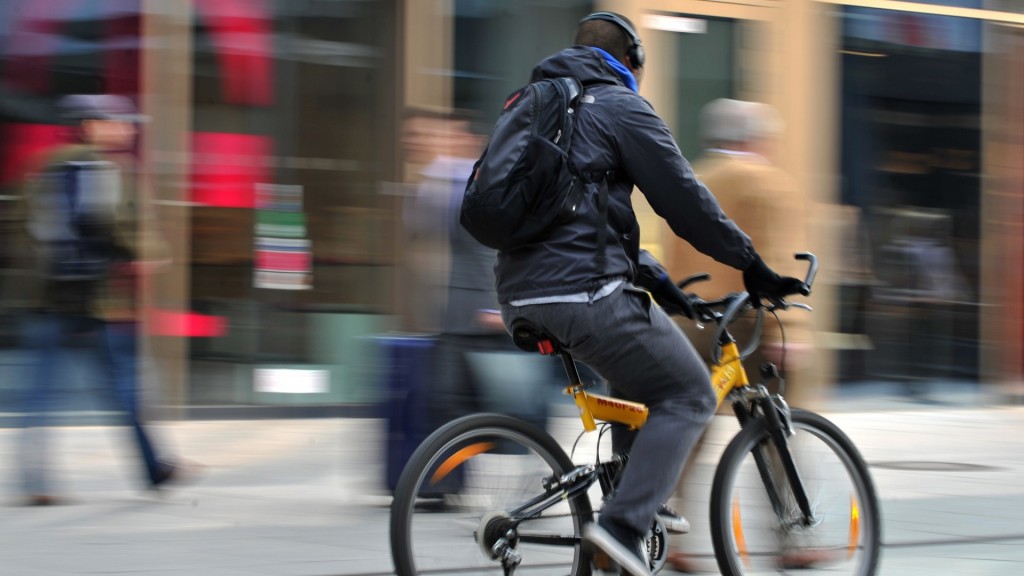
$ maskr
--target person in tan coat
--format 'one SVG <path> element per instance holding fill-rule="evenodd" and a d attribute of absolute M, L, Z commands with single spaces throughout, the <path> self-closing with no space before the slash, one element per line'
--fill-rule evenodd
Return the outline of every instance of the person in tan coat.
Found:
<path fill-rule="evenodd" d="M 133 147 L 138 117 L 129 99 L 112 95 L 75 95 L 61 101 L 62 112 L 72 123 L 77 142 L 53 149 L 24 186 L 21 210 L 23 225 L 18 236 L 20 305 L 23 309 L 22 344 L 29 360 L 19 450 L 21 486 L 28 505 L 46 505 L 58 502 L 47 474 L 49 454 L 47 427 L 54 401 L 62 349 L 70 335 L 87 334 L 92 337 L 105 381 L 102 387 L 125 417 L 141 456 L 146 487 L 157 488 L 182 476 L 181 464 L 162 458 L 141 418 L 137 384 L 138 332 L 137 281 L 140 275 L 167 259 L 143 261 L 141 254 L 153 254 L 155 250 L 145 244 L 159 241 L 139 222 L 145 213 L 115 156 Z"/>
<path fill-rule="evenodd" d="M 798 277 L 806 275 L 806 261 L 796 261 L 793 254 L 809 250 L 805 201 L 791 176 L 772 162 L 776 142 L 781 133 L 781 122 L 773 108 L 766 104 L 725 99 L 719 99 L 708 104 L 702 112 L 702 127 L 708 147 L 693 166 L 697 175 L 707 186 L 715 191 L 723 211 L 743 228 L 769 261 L 776 262 L 780 274 Z M 782 331 L 772 316 L 766 317 L 759 350 L 744 364 L 752 378 L 757 375 L 760 364 L 766 361 L 773 362 L 786 372 L 786 399 L 796 405 L 809 400 L 799 384 L 800 374 L 809 361 L 811 315 L 801 309 L 779 312 L 784 324 L 786 355 L 782 354 Z M 666 267 L 672 278 L 680 279 L 697 272 L 710 272 L 710 280 L 691 285 L 692 291 L 707 299 L 744 289 L 741 272 L 718 263 L 681 242 L 673 242 L 667 249 Z M 692 322 L 683 322 L 683 327 L 695 341 L 707 340 L 710 331 L 693 329 Z M 697 346 L 707 360 L 711 342 Z M 737 335 L 742 336 L 745 332 L 741 326 Z"/>
<path fill-rule="evenodd" d="M 696 175 L 715 193 L 724 212 L 746 232 L 767 261 L 775 263 L 780 274 L 803 278 L 807 273 L 806 262 L 794 260 L 794 253 L 814 250 L 808 243 L 805 202 L 792 177 L 772 162 L 775 144 L 781 133 L 781 121 L 773 108 L 766 104 L 719 98 L 706 105 L 701 114 L 701 128 L 707 149 L 693 164 Z M 743 362 L 751 382 L 760 382 L 760 366 L 766 362 L 774 363 L 785 376 L 784 396 L 791 405 L 799 406 L 811 401 L 812 393 L 806 375 L 812 355 L 811 316 L 806 310 L 792 309 L 778 312 L 783 321 L 785 341 L 778 322 L 769 314 L 765 315 L 760 347 Z M 678 280 L 699 272 L 710 272 L 711 280 L 692 284 L 687 290 L 707 299 L 714 299 L 731 292 L 744 290 L 742 273 L 702 255 L 684 242 L 675 242 L 666 247 L 666 267 L 671 277 Z M 713 329 L 701 330 L 685 319 L 679 323 L 706 361 L 710 363 Z M 737 321 L 732 330 L 742 348 L 753 332 L 753 317 Z M 678 550 L 669 555 L 669 563 L 679 571 L 688 572 L 696 568 L 691 558 Z M 684 490 L 687 486 L 690 474 L 688 466 L 677 488 L 676 499 L 685 504 Z M 699 448 L 691 456 L 691 464 L 696 458 Z M 684 510 L 684 514 L 698 511 Z"/>

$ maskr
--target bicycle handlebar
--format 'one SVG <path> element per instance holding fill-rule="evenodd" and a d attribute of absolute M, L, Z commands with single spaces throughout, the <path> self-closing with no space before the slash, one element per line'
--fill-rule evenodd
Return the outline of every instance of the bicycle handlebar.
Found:
<path fill-rule="evenodd" d="M 704 300 L 695 294 L 691 293 L 683 295 L 696 315 L 698 320 L 720 323 L 724 320 L 728 324 L 732 317 L 742 309 L 742 305 L 733 306 L 739 300 L 749 300 L 749 295 L 746 291 L 730 293 L 716 300 Z M 804 283 L 806 290 L 799 293 L 803 295 L 810 295 L 818 268 L 818 259 L 813 253 L 807 252 L 794 254 L 795 259 L 808 261 L 808 271 Z M 709 280 L 711 276 L 705 272 L 688 277 L 679 282 L 678 286 L 682 291 L 689 285 L 697 282 Z M 769 310 L 778 308 L 785 309 L 791 305 L 783 298 L 779 298 L 772 301 Z"/>
<path fill-rule="evenodd" d="M 692 293 L 682 293 L 685 286 L 710 279 L 710 274 L 702 273 L 688 277 L 678 284 L 682 298 L 686 301 L 687 307 L 693 314 L 692 318 L 700 322 L 714 322 L 717 326 L 713 348 L 711 352 L 713 361 L 718 362 L 720 351 L 717 344 L 729 325 L 738 316 L 752 306 L 749 293 L 745 291 L 732 293 L 715 300 L 707 301 Z M 783 298 L 772 298 L 767 308 L 758 305 L 754 335 L 740 355 L 745 358 L 758 347 L 764 310 L 786 309 L 792 305 Z M 812 287 L 818 270 L 818 258 L 810 252 L 802 252 L 794 255 L 795 259 L 808 261 L 808 271 L 800 294 L 807 296 L 811 294 Z M 810 309 L 805 304 L 800 306 Z"/>

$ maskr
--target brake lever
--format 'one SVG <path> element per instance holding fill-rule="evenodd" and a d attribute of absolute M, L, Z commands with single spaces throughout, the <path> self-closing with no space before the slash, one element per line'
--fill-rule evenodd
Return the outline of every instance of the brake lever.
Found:
<path fill-rule="evenodd" d="M 703 330 L 706 324 L 716 322 L 717 320 L 714 314 L 707 312 L 702 313 L 695 314 L 695 324 L 698 330 Z"/>
<path fill-rule="evenodd" d="M 770 305 L 765 307 L 766 311 L 781 310 L 787 310 L 790 308 L 799 308 L 808 311 L 813 311 L 812 307 L 804 303 L 796 302 L 789 302 L 782 299 L 774 300 L 773 298 Z"/>

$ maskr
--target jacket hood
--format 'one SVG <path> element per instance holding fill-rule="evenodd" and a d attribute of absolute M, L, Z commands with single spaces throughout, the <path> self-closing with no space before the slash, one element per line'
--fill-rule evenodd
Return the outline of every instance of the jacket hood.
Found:
<path fill-rule="evenodd" d="M 599 52 L 588 47 L 582 46 L 575 46 L 563 50 L 543 60 L 534 68 L 531 78 L 531 82 L 546 78 L 553 78 L 565 76 L 577 77 L 583 84 L 605 83 L 626 86 L 622 80 Z"/>

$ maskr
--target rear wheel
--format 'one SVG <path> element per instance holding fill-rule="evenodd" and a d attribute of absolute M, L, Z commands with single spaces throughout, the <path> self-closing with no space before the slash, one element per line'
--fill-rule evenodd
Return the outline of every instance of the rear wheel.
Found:
<path fill-rule="evenodd" d="M 712 489 L 711 528 L 715 555 L 723 575 L 730 576 L 776 575 L 798 570 L 800 575 L 841 574 L 853 576 L 872 576 L 877 568 L 880 544 L 880 514 L 875 490 L 866 465 L 856 448 L 844 433 L 827 419 L 807 411 L 793 410 L 791 419 L 795 433 L 786 440 L 807 495 L 812 513 L 812 522 L 805 522 L 763 418 L 749 423 L 727 446 L 715 475 Z M 763 465 L 760 471 L 754 455 L 759 455 Z"/>
<path fill-rule="evenodd" d="M 565 499 L 561 489 L 545 490 L 544 479 L 560 477 L 575 467 L 564 451 L 549 434 L 521 420 L 499 414 L 478 414 L 455 420 L 436 431 L 417 449 L 404 469 L 396 489 L 390 517 L 391 552 L 398 576 L 421 574 L 503 574 L 503 563 L 519 561 L 515 574 L 589 576 L 590 562 L 581 545 L 582 526 L 592 520 L 592 510 L 585 491 Z"/>

